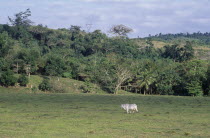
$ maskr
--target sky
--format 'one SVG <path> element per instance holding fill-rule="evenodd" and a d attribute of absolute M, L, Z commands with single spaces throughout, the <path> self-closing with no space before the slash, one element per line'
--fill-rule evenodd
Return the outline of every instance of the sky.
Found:
<path fill-rule="evenodd" d="M 197 32 L 210 32 L 210 0 L 0 0 L 0 24 L 4 24 L 9 23 L 8 16 L 14 18 L 14 14 L 23 11 L 25 11 L 28 7 L 31 11 L 32 15 L 30 18 L 34 23 L 34 25 L 42 24 L 54 29 L 61 28 L 70 28 L 71 25 L 76 25 L 81 26 L 83 30 L 89 31 L 91 32 L 99 28 L 103 32 L 108 34 L 109 29 L 114 25 L 122 24 L 129 27 L 133 29 L 133 32 L 129 34 L 129 37 L 144 37 L 149 35 L 149 34 L 153 35 L 161 33 L 163 34 L 170 33 L 183 33 L 190 32 L 188 33 Z"/>

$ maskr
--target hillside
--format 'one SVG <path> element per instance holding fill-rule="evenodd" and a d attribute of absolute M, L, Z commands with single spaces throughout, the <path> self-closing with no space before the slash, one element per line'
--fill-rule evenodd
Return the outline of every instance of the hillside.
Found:
<path fill-rule="evenodd" d="M 131 93 L 158 95 L 174 95 L 197 96 L 209 95 L 210 86 L 209 47 L 206 34 L 196 34 L 195 37 L 186 37 L 179 34 L 170 35 L 170 39 L 164 39 L 163 35 L 147 38 L 141 38 L 131 39 L 127 37 L 126 29 L 130 31 L 131 29 L 123 25 L 118 25 L 111 29 L 115 36 L 111 37 L 99 30 L 95 30 L 91 32 L 87 32 L 81 29 L 81 27 L 73 25 L 68 28 L 52 29 L 40 24 L 34 26 L 28 18 L 32 14 L 26 14 L 30 12 L 28 8 L 25 12 L 18 13 L 11 21 L 10 25 L 4 24 L 0 24 L 0 85 L 5 88 L 20 85 L 23 87 L 33 85 L 33 90 L 38 89 L 42 91 L 59 92 L 67 92 L 72 91 L 77 92 L 80 86 L 85 93 L 101 93 L 100 91 L 117 94 L 121 92 L 122 90 Z M 79 84 L 77 87 L 73 85 L 75 82 Z M 24 14 L 26 16 L 17 16 Z M 55 80 L 59 78 L 59 82 Z M 37 77 L 42 75 L 42 78 Z M 19 77 L 17 74 L 21 74 Z M 93 88 L 97 88 L 95 91 Z"/>
<path fill-rule="evenodd" d="M 53 91 L 50 92 L 57 93 L 87 93 L 90 91 L 94 94 L 98 94 L 107 93 L 100 89 L 100 87 L 94 84 L 90 83 L 91 84 L 86 84 L 85 82 L 72 79 L 59 77 L 50 77 L 50 83 L 52 83 L 53 87 Z M 43 92 L 38 89 L 39 85 L 43 80 L 44 79 L 43 77 L 45 76 L 31 75 L 29 79 L 29 82 L 26 87 L 22 87 L 17 85 L 16 86 L 7 88 L 1 87 L 0 88 L 1 91 L 6 91 L 6 89 L 11 89 L 9 90 L 19 92 L 34 93 L 38 93 Z M 18 74 L 14 75 L 18 78 L 20 75 Z M 47 93 L 49 93 L 49 91 L 44 91 Z"/>
<path fill-rule="evenodd" d="M 92 83 L 87 83 L 83 81 L 80 81 L 73 79 L 58 77 L 52 77 L 50 78 L 52 85 L 53 83 L 54 87 L 53 91 L 45 91 L 45 93 L 63 93 L 78 94 L 85 93 L 100 94 L 104 94 L 108 93 L 106 92 L 100 88 L 101 87 L 96 84 Z M 43 80 L 44 79 L 43 77 L 45 76 L 31 75 L 29 81 L 29 82 L 26 87 L 22 87 L 17 84 L 16 86 L 12 87 L 5 88 L 0 86 L 0 91 L 3 92 L 7 92 L 12 91 L 24 93 L 40 93 L 44 92 L 38 89 L 39 85 Z M 120 90 L 119 93 L 120 94 L 128 95 L 131 94 L 133 94 L 122 90 Z M 14 74 L 17 78 L 21 75 L 18 74 Z"/>
<path fill-rule="evenodd" d="M 193 33 L 191 34 L 187 33 L 169 34 L 160 34 L 153 36 L 143 38 L 139 39 L 134 39 L 134 40 L 140 47 L 143 46 L 148 46 L 148 44 L 146 43 L 149 39 L 151 41 L 155 48 L 162 48 L 167 45 L 171 45 L 175 44 L 184 45 L 187 41 L 191 42 L 195 53 L 195 57 L 202 60 L 210 60 L 210 33 L 204 33 L 196 32 L 198 33 Z"/>

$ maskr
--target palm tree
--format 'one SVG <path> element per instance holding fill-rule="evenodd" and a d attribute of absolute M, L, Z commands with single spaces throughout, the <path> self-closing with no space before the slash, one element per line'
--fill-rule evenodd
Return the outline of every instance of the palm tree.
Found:
<path fill-rule="evenodd" d="M 138 81 L 137 79 L 137 83 L 141 89 L 142 88 L 143 88 L 144 94 L 145 96 L 146 92 L 147 91 L 148 91 L 150 87 L 155 81 L 156 79 L 154 78 L 156 78 L 152 72 L 144 71 L 146 72 L 143 72 L 139 79 Z"/>

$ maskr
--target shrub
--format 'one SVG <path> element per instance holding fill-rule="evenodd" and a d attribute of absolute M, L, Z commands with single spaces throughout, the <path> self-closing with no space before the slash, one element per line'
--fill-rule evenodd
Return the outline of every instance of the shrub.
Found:
<path fill-rule="evenodd" d="M 18 79 L 18 84 L 19 82 L 20 86 L 26 86 L 29 82 L 28 77 L 26 75 L 22 74 Z"/>
<path fill-rule="evenodd" d="M 6 86 L 6 87 L 10 86 L 14 86 L 17 81 L 17 78 L 13 76 L 13 72 L 9 70 L 4 72 L 3 72 L 0 77 L 0 83 L 2 86 Z"/>
<path fill-rule="evenodd" d="M 43 83 L 40 83 L 38 87 L 39 87 L 39 90 L 46 91 L 50 91 L 52 88 L 52 86 L 51 86 L 48 78 L 43 78 L 45 79 L 41 82 Z"/>
<path fill-rule="evenodd" d="M 188 94 L 191 96 L 202 96 L 203 94 L 201 83 L 197 81 L 191 81 L 191 83 L 188 83 L 186 87 L 188 91 Z"/>
<path fill-rule="evenodd" d="M 80 86 L 80 89 L 85 93 L 90 93 L 91 92 L 93 87 L 91 83 L 89 81 L 85 81 L 84 85 Z"/>
<path fill-rule="evenodd" d="M 64 72 L 62 75 L 62 77 L 67 78 L 72 78 L 72 73 L 68 72 Z"/>

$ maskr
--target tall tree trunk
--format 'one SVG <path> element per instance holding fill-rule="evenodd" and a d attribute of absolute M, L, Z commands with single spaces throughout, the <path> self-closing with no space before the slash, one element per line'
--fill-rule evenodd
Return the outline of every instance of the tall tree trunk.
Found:
<path fill-rule="evenodd" d="M 118 92 L 120 85 L 117 85 L 115 89 L 115 94 L 118 94 Z"/>
<path fill-rule="evenodd" d="M 19 66 L 17 61 L 17 75 L 19 72 Z"/>

